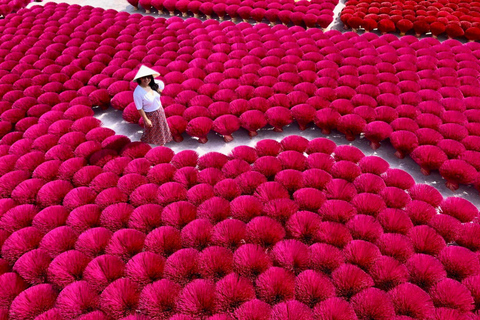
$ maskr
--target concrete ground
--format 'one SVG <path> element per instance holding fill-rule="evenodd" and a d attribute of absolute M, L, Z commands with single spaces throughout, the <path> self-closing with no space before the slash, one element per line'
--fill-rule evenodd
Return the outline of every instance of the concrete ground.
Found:
<path fill-rule="evenodd" d="M 245 130 L 241 129 L 233 134 L 234 140 L 229 143 L 225 143 L 222 137 L 212 132 L 208 136 L 209 141 L 205 144 L 201 144 L 195 139 L 184 133 L 184 141 L 180 143 L 171 142 L 166 145 L 176 152 L 187 149 L 195 150 L 201 155 L 211 151 L 221 152 L 227 154 L 235 147 L 239 145 L 245 145 L 254 146 L 260 139 L 274 139 L 279 141 L 289 135 L 300 135 L 308 139 L 319 137 L 325 137 L 330 139 L 338 145 L 352 145 L 363 151 L 365 155 L 376 155 L 388 161 L 391 167 L 404 170 L 411 174 L 417 183 L 422 183 L 434 186 L 441 192 L 444 197 L 459 196 L 471 201 L 480 209 L 480 199 L 479 192 L 470 186 L 461 186 L 455 193 L 445 187 L 445 181 L 437 171 L 428 176 L 421 174 L 419 166 L 408 157 L 404 159 L 399 159 L 394 156 L 395 150 L 389 142 L 382 143 L 382 147 L 375 151 L 370 148 L 368 140 L 361 138 L 351 142 L 347 141 L 344 136 L 338 132 L 333 132 L 329 135 L 325 135 L 317 128 L 313 126 L 304 131 L 300 131 L 295 123 L 294 123 L 284 129 L 283 133 L 274 133 L 272 129 L 266 128 L 260 130 L 258 135 L 251 140 Z M 122 112 L 111 108 L 107 110 L 95 109 L 95 116 L 102 121 L 104 126 L 115 130 L 117 134 L 126 135 L 133 141 L 138 141 L 143 133 L 142 128 L 138 125 L 128 123 L 122 119 Z M 135 13 L 137 12 L 146 15 L 145 11 L 141 10 L 136 11 L 126 0 L 59 0 L 55 1 L 45 1 L 41 3 L 33 3 L 28 6 L 52 2 L 85 5 Z M 335 18 L 328 29 L 343 30 L 343 25 L 338 16 L 344 5 L 345 0 L 341 0 L 334 11 Z M 154 12 L 148 15 L 159 17 L 158 13 Z M 161 17 L 168 18 L 168 14 Z"/>

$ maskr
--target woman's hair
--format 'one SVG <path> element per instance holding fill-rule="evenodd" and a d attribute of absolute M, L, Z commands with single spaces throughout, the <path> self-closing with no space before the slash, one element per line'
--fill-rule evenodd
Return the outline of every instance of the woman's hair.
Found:
<path fill-rule="evenodd" d="M 146 76 L 150 78 L 149 86 L 153 89 L 151 90 L 157 91 L 159 87 L 157 83 L 155 81 L 153 75 L 148 75 L 150 76 Z M 141 82 L 141 78 L 137 78 L 139 79 L 136 79 L 136 81 L 139 85 Z"/>

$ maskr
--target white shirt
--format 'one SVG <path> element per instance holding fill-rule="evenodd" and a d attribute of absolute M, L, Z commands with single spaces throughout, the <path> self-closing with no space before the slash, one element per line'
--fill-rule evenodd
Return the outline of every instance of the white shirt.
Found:
<path fill-rule="evenodd" d="M 157 92 L 152 90 L 149 92 L 145 89 L 139 85 L 135 88 L 133 96 L 137 111 L 142 109 L 146 112 L 152 112 L 158 110 L 162 105 L 160 99 L 160 94 Z M 156 82 L 159 86 L 159 90 L 163 90 L 165 86 L 162 81 L 156 80 Z"/>

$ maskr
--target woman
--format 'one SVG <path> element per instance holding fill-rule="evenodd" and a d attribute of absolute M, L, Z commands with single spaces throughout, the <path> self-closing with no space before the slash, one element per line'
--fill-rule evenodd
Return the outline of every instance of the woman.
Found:
<path fill-rule="evenodd" d="M 133 80 L 139 84 L 135 89 L 133 95 L 136 108 L 143 119 L 145 128 L 142 136 L 141 141 L 146 143 L 158 145 L 164 145 L 172 140 L 172 136 L 167 123 L 164 110 L 161 104 L 160 98 L 160 94 L 164 88 L 164 83 L 161 81 L 156 82 L 154 78 L 159 76 L 159 73 L 154 70 L 142 65 Z"/>

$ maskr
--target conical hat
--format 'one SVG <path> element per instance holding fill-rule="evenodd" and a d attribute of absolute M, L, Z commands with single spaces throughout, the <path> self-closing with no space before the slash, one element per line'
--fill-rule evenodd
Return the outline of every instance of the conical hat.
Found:
<path fill-rule="evenodd" d="M 160 74 L 156 71 L 150 68 L 145 66 L 146 65 L 141 65 L 141 66 L 137 73 L 132 81 L 136 81 L 138 79 L 146 76 L 153 75 L 154 78 L 159 76 Z"/>

